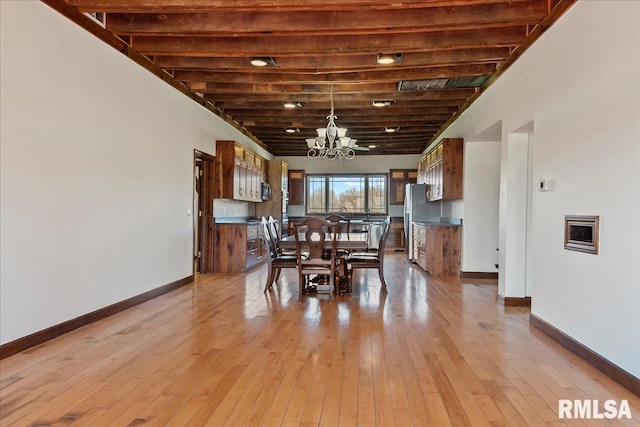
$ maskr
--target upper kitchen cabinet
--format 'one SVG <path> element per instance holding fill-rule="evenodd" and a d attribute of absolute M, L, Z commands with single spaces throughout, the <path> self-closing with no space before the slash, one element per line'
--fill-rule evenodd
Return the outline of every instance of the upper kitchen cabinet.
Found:
<path fill-rule="evenodd" d="M 412 183 L 416 183 L 417 179 L 417 170 L 413 169 L 389 169 L 389 205 L 402 205 L 404 202 L 406 184 Z"/>
<path fill-rule="evenodd" d="M 304 205 L 305 203 L 304 197 L 305 187 L 305 170 L 289 170 L 288 173 L 289 183 L 288 181 L 289 195 L 289 205 Z"/>
<path fill-rule="evenodd" d="M 215 198 L 242 200 L 241 201 L 261 202 L 261 190 L 264 174 L 264 159 L 241 145 L 233 141 L 216 141 L 217 188 Z"/>
<path fill-rule="evenodd" d="M 432 201 L 458 199 L 462 199 L 463 195 L 463 184 L 462 180 L 463 166 L 463 139 L 459 138 L 448 138 L 442 140 L 440 143 L 420 159 L 418 166 L 418 177 L 417 182 L 427 184 L 428 188 L 427 193 L 427 200 Z"/>

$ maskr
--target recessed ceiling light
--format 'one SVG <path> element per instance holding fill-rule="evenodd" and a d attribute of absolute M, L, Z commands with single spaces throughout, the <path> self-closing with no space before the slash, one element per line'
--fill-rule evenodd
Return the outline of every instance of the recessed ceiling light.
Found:
<path fill-rule="evenodd" d="M 374 100 L 372 105 L 375 107 L 387 107 L 391 105 L 392 101 L 386 100 Z"/>
<path fill-rule="evenodd" d="M 395 63 L 400 63 L 402 60 L 402 54 L 400 53 L 388 54 L 383 54 L 381 53 L 377 55 L 377 63 L 383 65 L 387 65 Z"/>
<path fill-rule="evenodd" d="M 277 65 L 274 59 L 270 57 L 252 57 L 254 58 L 250 58 L 250 63 L 254 66 L 258 67 L 273 66 L 277 66 Z"/>
<path fill-rule="evenodd" d="M 286 102 L 282 104 L 284 107 L 289 109 L 298 108 L 302 107 L 302 104 L 299 102 Z"/>
<path fill-rule="evenodd" d="M 301 131 L 297 128 L 286 128 L 285 131 L 287 133 L 297 133 Z"/>
<path fill-rule="evenodd" d="M 385 127 L 385 132 L 389 133 L 393 133 L 399 130 L 401 128 L 397 127 Z"/>
<path fill-rule="evenodd" d="M 368 145 L 368 148 L 373 149 L 377 147 L 376 145 Z"/>

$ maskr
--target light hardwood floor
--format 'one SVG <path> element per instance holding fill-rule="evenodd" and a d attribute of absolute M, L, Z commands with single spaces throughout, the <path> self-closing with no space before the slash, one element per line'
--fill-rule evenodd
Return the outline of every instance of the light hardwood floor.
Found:
<path fill-rule="evenodd" d="M 306 296 L 303 304 L 297 301 L 297 272 L 285 269 L 275 289 L 264 295 L 265 265 L 245 274 L 220 274 L 197 276 L 195 283 L 0 361 L 0 426 L 26 426 L 202 426 L 425 426 L 640 425 L 640 399 L 528 324 L 529 309 L 498 305 L 495 281 L 428 276 L 405 261 L 401 253 L 384 257 L 389 295 L 381 294 L 377 270 L 355 272 L 353 293 L 339 296 L 332 302 L 316 296 Z M 634 420 L 574 421 L 558 419 L 558 399 L 628 399 Z"/>

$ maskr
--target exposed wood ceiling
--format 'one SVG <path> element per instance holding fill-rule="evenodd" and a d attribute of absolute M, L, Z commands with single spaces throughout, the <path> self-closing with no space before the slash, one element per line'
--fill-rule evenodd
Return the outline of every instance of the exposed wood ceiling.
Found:
<path fill-rule="evenodd" d="M 573 4 L 572 0 L 326 0 L 42 0 L 128 55 L 170 83 L 247 133 L 276 156 L 307 154 L 305 138 L 315 137 L 315 128 L 326 126 L 333 91 L 338 126 L 349 128 L 347 135 L 358 140 L 359 147 L 376 146 L 369 154 L 418 154 L 485 88 Z M 401 62 L 389 65 L 377 65 L 377 54 L 401 54 Z M 101 13 L 107 31 L 88 22 L 83 13 Z M 276 64 L 260 68 L 250 65 L 251 57 L 270 57 Z M 373 100 L 392 101 L 388 107 L 373 108 Z M 299 108 L 287 109 L 282 104 L 288 101 L 299 103 Z M 396 128 L 396 133 L 386 133 L 384 128 Z M 295 133 L 285 133 L 286 128 L 295 129 Z"/>

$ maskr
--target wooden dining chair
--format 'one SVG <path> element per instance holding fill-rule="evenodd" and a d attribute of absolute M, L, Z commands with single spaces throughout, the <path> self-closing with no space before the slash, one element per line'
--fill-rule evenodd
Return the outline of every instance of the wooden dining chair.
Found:
<path fill-rule="evenodd" d="M 287 249 L 281 248 L 279 242 L 281 238 L 281 233 L 278 232 L 277 221 L 272 217 L 274 216 L 269 216 L 267 220 L 269 224 L 269 229 L 271 233 L 271 237 L 275 245 L 278 254 L 291 254 L 295 255 L 295 250 L 291 249 Z M 277 281 L 277 276 L 276 279 Z"/>
<path fill-rule="evenodd" d="M 338 225 L 325 220 L 321 218 L 308 218 L 305 220 L 295 224 L 295 235 L 297 264 L 299 276 L 299 300 L 302 301 L 308 276 L 313 275 L 327 276 L 329 283 L 329 298 L 332 299 L 335 288 L 336 268 L 337 261 L 336 252 L 336 242 L 338 231 Z M 332 239 L 330 243 L 329 256 L 326 255 L 325 246 L 328 238 L 327 233 L 331 233 Z M 308 251 L 309 256 L 305 259 L 302 255 L 303 251 Z"/>
<path fill-rule="evenodd" d="M 330 222 L 339 224 L 340 228 L 339 232 L 344 232 L 349 233 L 350 231 L 351 223 L 351 219 L 342 215 L 336 214 L 327 215 L 324 219 Z"/>
<path fill-rule="evenodd" d="M 274 282 L 278 280 L 282 268 L 298 268 L 297 254 L 284 254 L 278 253 L 277 246 L 277 241 L 273 237 L 271 228 L 268 220 L 264 217 L 262 217 L 261 222 L 263 229 L 263 238 L 264 238 L 268 254 L 267 260 L 268 268 L 268 275 L 264 290 L 265 293 L 271 288 Z M 277 237 L 277 229 L 276 231 L 276 239 Z"/>
<path fill-rule="evenodd" d="M 391 218 L 389 215 L 383 223 L 377 252 L 362 252 L 350 254 L 347 260 L 347 267 L 349 271 L 347 276 L 352 278 L 353 274 L 353 270 L 358 269 L 374 268 L 378 270 L 383 292 L 387 294 L 387 287 L 384 276 L 384 259 L 385 247 L 390 228 Z"/>
<path fill-rule="evenodd" d="M 338 231 L 342 233 L 349 233 L 350 229 L 351 219 L 342 215 L 336 214 L 332 214 L 324 217 L 325 220 L 335 224 L 339 226 Z M 346 258 L 349 254 L 349 250 L 339 249 L 336 256 Z"/>

